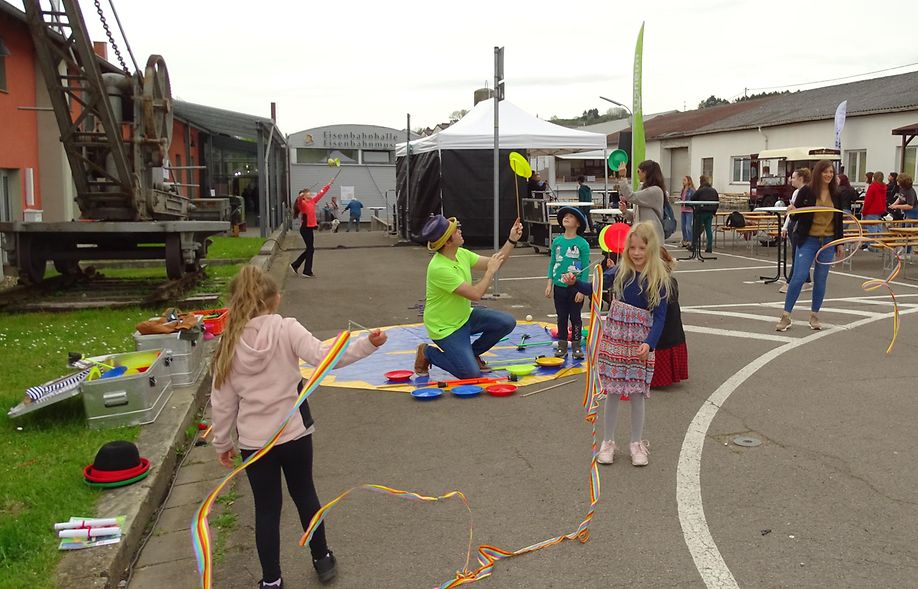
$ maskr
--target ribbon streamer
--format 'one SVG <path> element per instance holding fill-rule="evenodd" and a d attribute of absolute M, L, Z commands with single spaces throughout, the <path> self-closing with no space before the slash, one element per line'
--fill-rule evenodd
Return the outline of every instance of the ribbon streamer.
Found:
<path fill-rule="evenodd" d="M 267 443 L 224 478 L 204 500 L 196 512 L 191 525 L 193 545 L 202 588 L 212 589 L 212 567 L 211 538 L 208 517 L 215 501 L 220 493 L 233 478 L 270 451 L 276 444 L 292 416 L 298 413 L 300 406 L 319 385 L 330 370 L 337 364 L 347 347 L 350 335 L 349 331 L 344 331 L 334 340 L 329 351 L 306 382 L 296 402 L 276 432 Z"/>
<path fill-rule="evenodd" d="M 897 262 L 887 278 L 870 279 L 862 283 L 861 288 L 869 292 L 885 287 L 889 293 L 893 303 L 893 332 L 891 341 L 886 350 L 887 355 L 891 354 L 898 335 L 900 323 L 899 307 L 893 290 L 890 284 L 902 271 L 901 248 L 895 249 L 884 242 L 865 234 L 860 221 L 851 213 L 831 207 L 812 206 L 797 208 L 786 213 L 790 215 L 825 212 L 839 213 L 853 220 L 857 228 L 858 235 L 833 240 L 823 245 L 817 252 L 817 263 L 833 265 L 847 261 L 860 251 L 860 247 L 854 247 L 851 253 L 843 257 L 827 262 L 818 262 L 818 256 L 824 250 L 847 244 L 868 244 L 888 250 Z"/>
<path fill-rule="evenodd" d="M 567 534 L 556 536 L 514 551 L 508 551 L 489 545 L 479 545 L 477 552 L 478 568 L 473 571 L 468 568 L 473 538 L 473 525 L 470 506 L 465 495 L 459 491 L 453 491 L 437 497 L 432 497 L 375 484 L 364 484 L 346 490 L 324 506 L 316 513 L 299 542 L 301 547 L 310 541 L 318 526 L 323 523 L 330 511 L 346 497 L 356 490 L 365 490 L 399 498 L 428 502 L 439 502 L 457 496 L 466 507 L 470 515 L 468 550 L 464 567 L 455 573 L 454 577 L 440 584 L 438 589 L 451 589 L 481 580 L 491 575 L 496 562 L 519 556 L 557 545 L 567 540 L 585 543 L 591 538 L 589 529 L 600 495 L 600 483 L 597 458 L 598 452 L 596 425 L 596 416 L 600 402 L 606 396 L 600 385 L 598 370 L 599 332 L 601 325 L 602 267 L 598 264 L 593 271 L 593 288 L 590 301 L 590 319 L 587 340 L 587 383 L 582 404 L 587 408 L 586 421 L 592 425 L 592 448 L 590 468 L 590 508 L 577 529 Z"/>

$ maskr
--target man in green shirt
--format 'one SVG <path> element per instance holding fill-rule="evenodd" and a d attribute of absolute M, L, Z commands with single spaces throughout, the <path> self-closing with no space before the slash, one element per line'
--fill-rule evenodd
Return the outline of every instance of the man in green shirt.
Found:
<path fill-rule="evenodd" d="M 522 225 L 518 218 L 510 231 L 508 239 L 499 252 L 489 257 L 476 254 L 462 247 L 464 243 L 459 222 L 454 218 L 447 219 L 442 215 L 434 215 L 427 221 L 421 232 L 421 239 L 428 240 L 428 249 L 436 252 L 428 265 L 426 281 L 426 300 L 424 310 L 424 323 L 429 335 L 439 349 L 423 343 L 418 346 L 415 363 L 415 373 L 426 376 L 432 363 L 461 379 L 479 377 L 482 372 L 491 372 L 481 356 L 515 328 L 516 320 L 508 313 L 482 308 L 471 309 L 471 301 L 479 301 L 487 290 L 496 272 L 511 253 L 522 234 Z M 486 272 L 479 282 L 472 283 L 471 272 L 472 268 Z M 472 334 L 481 334 L 475 341 L 471 342 Z"/>

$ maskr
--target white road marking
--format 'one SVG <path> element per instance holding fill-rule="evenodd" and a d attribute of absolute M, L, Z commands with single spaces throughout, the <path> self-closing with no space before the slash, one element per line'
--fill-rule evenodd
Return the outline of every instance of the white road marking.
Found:
<path fill-rule="evenodd" d="M 682 312 L 712 315 L 719 316 L 725 316 L 763 321 L 771 323 L 777 321 L 776 317 L 734 312 L 709 310 L 708 309 L 690 308 L 683 307 Z"/>
<path fill-rule="evenodd" d="M 875 317 L 885 315 L 882 313 L 849 309 L 843 309 L 832 307 L 822 307 L 820 312 L 844 314 L 854 315 L 866 317 Z"/>
<path fill-rule="evenodd" d="M 709 589 L 739 589 L 737 582 L 718 549 L 706 520 L 701 491 L 701 459 L 708 430 L 719 409 L 739 386 L 760 369 L 785 353 L 811 342 L 838 332 L 837 330 L 824 330 L 785 344 L 762 354 L 733 375 L 712 393 L 698 411 L 688 427 L 680 452 L 676 478 L 677 486 L 677 503 L 679 518 L 685 541 L 702 580 Z M 862 319 L 846 326 L 851 329 L 893 317 L 892 312 L 878 316 Z M 918 313 L 918 309 L 908 309 L 899 315 Z"/>
<path fill-rule="evenodd" d="M 799 339 L 794 337 L 769 334 L 763 334 L 730 330 L 690 325 L 684 325 L 684 331 L 688 332 L 722 336 L 782 342 L 787 343 Z"/>
<path fill-rule="evenodd" d="M 692 273 L 713 272 L 724 271 L 747 270 L 755 270 L 759 269 L 764 270 L 772 268 L 771 266 L 750 266 L 746 267 L 733 267 L 711 268 L 706 268 L 687 270 L 675 270 L 674 273 Z"/>

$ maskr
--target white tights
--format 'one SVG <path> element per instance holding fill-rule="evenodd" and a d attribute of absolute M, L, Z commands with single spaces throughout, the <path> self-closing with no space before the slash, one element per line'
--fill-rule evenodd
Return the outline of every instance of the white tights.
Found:
<path fill-rule="evenodd" d="M 631 442 L 640 442 L 642 439 L 645 415 L 645 399 L 643 395 L 638 394 L 630 397 L 631 411 Z M 620 400 L 618 394 L 609 393 L 605 401 L 604 436 L 604 440 L 609 441 L 614 441 L 616 425 Z"/>

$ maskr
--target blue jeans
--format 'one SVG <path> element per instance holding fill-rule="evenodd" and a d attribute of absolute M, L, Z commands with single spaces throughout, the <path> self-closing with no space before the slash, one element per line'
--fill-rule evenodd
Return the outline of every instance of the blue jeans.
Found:
<path fill-rule="evenodd" d="M 566 340 L 569 326 L 571 333 L 571 341 L 580 341 L 582 337 L 582 319 L 581 314 L 584 302 L 575 302 L 575 297 L 578 292 L 575 287 L 565 287 L 555 284 L 553 288 L 553 296 L 554 304 L 557 315 L 558 341 Z"/>
<path fill-rule="evenodd" d="M 876 233 L 882 231 L 882 224 L 872 224 L 865 227 L 865 230 L 870 233 Z M 878 220 L 882 218 L 882 215 L 865 215 L 862 217 L 866 220 Z"/>
<path fill-rule="evenodd" d="M 348 232 L 351 230 L 351 226 L 353 226 L 355 230 L 359 232 L 360 218 L 361 217 L 358 217 L 350 216 L 347 230 Z"/>
<path fill-rule="evenodd" d="M 512 332 L 516 325 L 515 319 L 507 313 L 483 308 L 474 308 L 466 323 L 447 337 L 434 341 L 440 350 L 428 345 L 425 355 L 432 364 L 445 370 L 460 379 L 481 377 L 481 373 L 476 358 L 490 349 L 502 338 Z M 481 335 L 471 344 L 470 339 L 473 334 Z"/>
<path fill-rule="evenodd" d="M 801 242 L 797 244 L 793 265 L 793 269 L 785 300 L 784 311 L 790 314 L 800 294 L 803 285 L 808 276 L 810 268 L 816 262 L 813 272 L 813 285 L 811 311 L 816 312 L 820 310 L 825 295 L 827 279 L 830 268 L 829 264 L 834 258 L 834 248 L 830 248 L 821 252 L 817 258 L 817 251 L 825 244 L 833 240 L 831 236 L 825 237 L 807 237 Z"/>
<path fill-rule="evenodd" d="M 681 212 L 681 222 L 682 240 L 685 242 L 692 242 L 693 230 L 693 212 Z"/>

